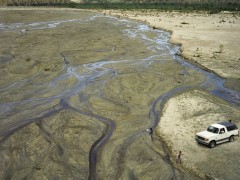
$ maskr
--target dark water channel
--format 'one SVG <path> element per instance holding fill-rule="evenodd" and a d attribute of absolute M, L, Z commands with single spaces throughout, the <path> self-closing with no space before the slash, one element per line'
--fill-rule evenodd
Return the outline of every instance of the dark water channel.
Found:
<path fill-rule="evenodd" d="M 1 43 L 1 52 L 0 111 L 1 117 L 0 122 L 1 154 L 0 177 L 7 179 L 25 178 L 30 179 L 44 178 L 103 179 L 186 179 L 197 178 L 194 174 L 178 171 L 165 157 L 167 150 L 161 139 L 153 143 L 145 130 L 149 127 L 156 127 L 159 122 L 165 102 L 177 93 L 195 89 L 202 89 L 235 105 L 240 106 L 240 93 L 223 87 L 224 80 L 216 75 L 193 65 L 183 60 L 179 55 L 179 47 L 169 43 L 170 33 L 161 30 L 153 29 L 145 24 L 94 13 L 79 12 L 68 15 L 57 11 L 55 15 L 50 12 L 52 20 L 40 20 L 47 15 L 40 11 L 39 19 L 31 20 L 31 12 L 15 11 L 15 15 L 21 14 L 29 18 L 28 21 L 0 23 L 0 31 Z"/>

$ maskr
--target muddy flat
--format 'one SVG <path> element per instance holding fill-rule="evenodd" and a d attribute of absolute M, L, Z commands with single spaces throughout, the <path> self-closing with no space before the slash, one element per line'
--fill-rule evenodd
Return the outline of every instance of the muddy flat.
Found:
<path fill-rule="evenodd" d="M 231 171 L 232 180 L 239 175 L 237 170 L 239 163 L 239 154 L 236 149 L 239 145 L 239 140 L 216 147 L 216 151 L 197 144 L 194 138 L 195 133 L 202 128 L 206 128 L 207 124 L 219 120 L 231 119 L 240 126 L 239 112 L 240 98 L 239 92 L 223 87 L 224 79 L 187 62 L 180 55 L 180 47 L 169 42 L 170 34 L 165 31 L 153 28 L 143 23 L 128 20 L 98 13 L 64 9 L 0 9 L 0 37 L 1 41 L 0 48 L 0 112 L 1 116 L 0 121 L 0 175 L 1 179 L 51 179 L 55 178 L 70 179 L 187 179 L 217 178 L 224 177 Z M 180 149 L 185 153 L 184 162 L 181 166 L 175 163 L 175 153 Z M 232 159 L 229 167 L 225 169 L 221 162 Z M 149 136 L 147 128 L 154 127 L 153 139 Z M 215 158 L 228 151 L 219 161 Z M 212 156 L 210 164 L 205 156 Z M 219 169 L 225 170 L 227 173 L 219 173 Z M 215 160 L 218 165 L 211 169 Z M 170 154 L 170 160 L 165 156 Z M 184 129 L 179 133 L 178 128 Z"/>

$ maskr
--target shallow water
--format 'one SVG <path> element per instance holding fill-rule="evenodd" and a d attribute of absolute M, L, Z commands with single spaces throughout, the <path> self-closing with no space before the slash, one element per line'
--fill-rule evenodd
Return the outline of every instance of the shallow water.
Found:
<path fill-rule="evenodd" d="M 184 61 L 179 56 L 179 47 L 169 43 L 169 33 L 151 28 L 144 24 L 123 19 L 86 12 L 42 11 L 0 11 L 1 15 L 6 17 L 6 22 L 0 24 L 1 51 L 0 58 L 1 64 L 0 97 L 0 136 L 1 140 L 0 149 L 1 168 L 0 177 L 16 179 L 22 178 L 33 179 L 41 178 L 108 179 L 194 179 L 199 178 L 190 173 L 181 172 L 173 167 L 172 163 L 166 159 L 167 149 L 158 137 L 152 142 L 145 129 L 155 127 L 159 121 L 164 104 L 170 97 L 179 92 L 200 88 L 225 99 L 236 105 L 240 105 L 240 94 L 223 87 L 224 80 Z M 22 15 L 23 19 L 17 22 L 7 21 L 7 13 L 12 17 Z M 51 17 L 51 20 L 47 21 L 47 16 Z"/>

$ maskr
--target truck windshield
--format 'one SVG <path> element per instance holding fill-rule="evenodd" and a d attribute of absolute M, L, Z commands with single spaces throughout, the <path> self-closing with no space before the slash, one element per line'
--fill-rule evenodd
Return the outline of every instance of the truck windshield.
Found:
<path fill-rule="evenodd" d="M 211 126 L 209 126 L 207 130 L 208 131 L 214 133 L 218 133 L 219 129 L 215 127 Z"/>

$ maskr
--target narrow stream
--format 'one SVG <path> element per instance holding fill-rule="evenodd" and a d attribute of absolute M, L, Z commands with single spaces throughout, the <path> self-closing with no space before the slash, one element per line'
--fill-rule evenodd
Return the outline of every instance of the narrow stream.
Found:
<path fill-rule="evenodd" d="M 89 153 L 89 179 L 98 179 L 98 174 L 97 167 L 99 159 L 99 154 L 104 151 L 104 147 L 109 141 L 121 124 L 112 116 L 104 116 L 104 113 L 100 114 L 98 110 L 94 111 L 94 105 L 89 103 L 92 96 L 100 98 L 101 100 L 108 101 L 124 109 L 131 109 L 138 105 L 132 105 L 118 100 L 116 96 L 108 96 L 107 88 L 111 87 L 110 84 L 116 81 L 121 85 L 124 78 L 134 77 L 136 71 L 138 77 L 144 76 L 152 73 L 153 78 L 160 77 L 161 81 L 170 84 L 168 88 L 160 90 L 158 95 L 154 92 L 146 92 L 151 99 L 154 99 L 149 107 L 150 121 L 128 133 L 128 136 L 122 140 L 124 142 L 118 152 L 124 152 L 126 157 L 127 150 L 134 142 L 145 134 L 145 129 L 149 128 L 149 122 L 154 129 L 160 120 L 165 102 L 177 93 L 188 90 L 195 89 L 202 89 L 231 103 L 236 106 L 240 106 L 240 93 L 229 89 L 223 86 L 224 79 L 191 64 L 185 61 L 179 55 L 179 47 L 170 43 L 169 42 L 170 33 L 164 31 L 152 28 L 144 24 L 127 20 L 99 14 L 95 14 L 89 17 L 81 19 L 59 20 L 48 22 L 37 22 L 5 24 L 0 24 L 0 33 L 10 32 L 18 34 L 19 39 L 23 37 L 27 34 L 42 30 L 47 31 L 56 28 L 63 29 L 64 27 L 83 26 L 89 23 L 94 27 L 94 23 L 99 23 L 103 22 L 102 26 L 111 24 L 114 28 L 119 29 L 119 33 L 123 36 L 140 43 L 150 52 L 150 56 L 145 56 L 146 52 L 142 58 L 136 58 L 132 56 L 115 59 L 110 54 L 118 50 L 118 47 L 101 47 L 93 49 L 89 54 L 102 53 L 109 54 L 96 61 L 85 63 L 79 63 L 73 59 L 75 57 L 70 50 L 63 47 L 59 47 L 58 57 L 61 58 L 62 67 L 58 74 L 49 80 L 37 84 L 39 74 L 9 83 L 0 84 L 0 92 L 2 96 L 13 89 L 24 95 L 17 100 L 5 101 L 0 101 L 0 113 L 1 117 L 0 124 L 0 142 L 4 142 L 9 136 L 18 130 L 33 122 L 40 122 L 44 119 L 65 110 L 72 111 L 91 118 L 104 124 L 106 128 L 103 134 L 91 145 L 91 149 Z M 166 80 L 168 70 L 163 71 L 154 69 L 155 63 L 159 66 L 181 66 L 173 77 L 179 77 L 179 82 L 173 82 L 173 79 Z M 22 89 L 31 82 L 35 84 L 36 90 L 23 91 Z M 116 166 L 120 168 L 114 177 L 118 178 L 122 176 L 121 165 Z M 176 179 L 175 169 L 171 167 L 172 178 Z M 128 91 L 124 83 L 123 94 Z M 129 47 L 125 47 L 126 52 L 132 48 L 130 43 Z M 142 81 L 140 87 L 149 85 Z M 145 81 L 152 81 L 146 76 Z M 110 88 L 109 94 L 113 93 Z M 171 71 L 169 76 L 173 76 Z"/>

